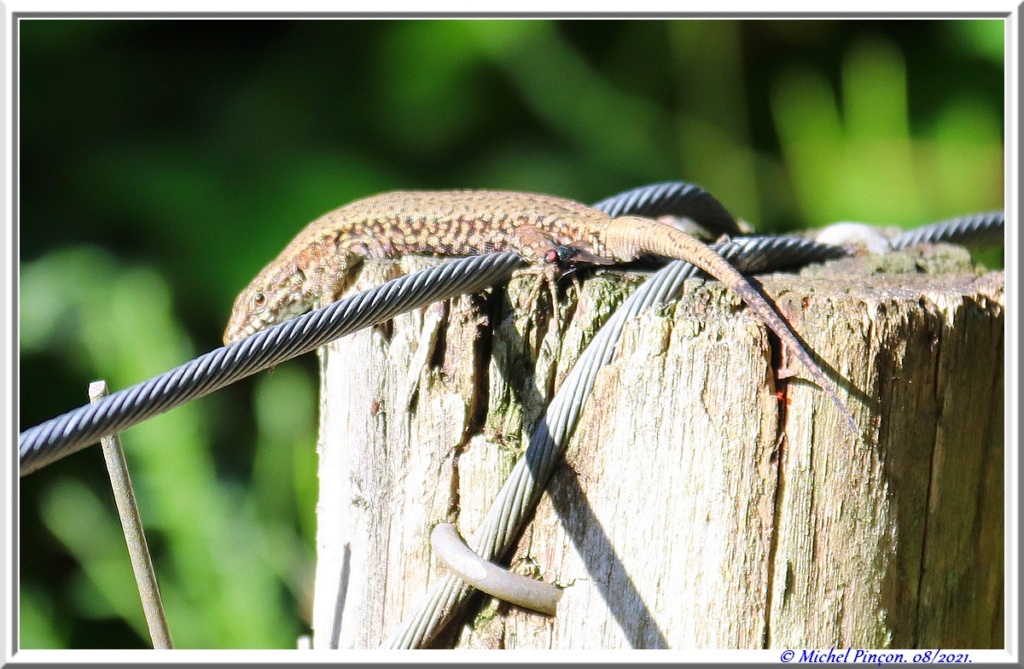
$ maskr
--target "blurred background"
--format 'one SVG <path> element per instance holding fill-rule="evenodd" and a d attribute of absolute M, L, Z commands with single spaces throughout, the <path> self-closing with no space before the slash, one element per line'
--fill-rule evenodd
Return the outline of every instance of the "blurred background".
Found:
<path fill-rule="evenodd" d="M 143 380 L 218 346 L 234 296 L 310 219 L 354 199 L 390 189 L 499 188 L 543 192 L 591 202 L 634 186 L 673 178 L 696 182 L 761 231 L 784 231 L 844 220 L 908 226 L 1003 206 L 1003 21 L 528 21 L 476 20 L 341 21 L 23 20 L 17 21 L 19 78 L 20 422 L 21 430 L 87 402 L 87 382 L 103 377 L 114 390 Z M 314 558 L 316 358 L 304 356 L 126 431 L 123 437 L 176 646 L 198 648 L 292 648 L 308 630 Z M 20 481 L 21 646 L 27 648 L 148 648 L 149 641 L 99 449 L 89 448 Z M 981 258 L 990 266 L 1002 266 L 999 251 Z"/>

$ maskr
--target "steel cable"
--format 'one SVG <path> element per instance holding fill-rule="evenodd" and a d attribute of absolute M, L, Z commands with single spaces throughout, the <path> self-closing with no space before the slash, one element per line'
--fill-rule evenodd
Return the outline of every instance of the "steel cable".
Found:
<path fill-rule="evenodd" d="M 26 475 L 98 441 L 100 437 L 117 432 L 301 354 L 358 329 L 387 320 L 400 313 L 467 292 L 473 292 L 506 279 L 522 262 L 514 252 L 466 258 L 408 275 L 314 311 L 208 353 L 146 381 L 113 393 L 97 404 L 83 406 L 23 431 L 19 438 L 20 476 Z M 669 182 L 636 188 L 604 200 L 596 208 L 613 208 L 621 212 L 637 206 L 648 212 L 665 212 L 684 205 L 695 217 L 698 212 L 708 212 L 709 220 L 732 219 L 718 201 L 704 190 L 684 182 Z"/>
<path fill-rule="evenodd" d="M 653 218 L 664 215 L 684 215 L 694 220 L 716 237 L 723 234 L 734 235 L 740 234 L 741 230 L 736 220 L 716 198 L 705 190 L 691 183 L 672 181 L 643 186 L 609 197 L 592 206 L 614 217 L 622 215 L 644 216 Z"/>
<path fill-rule="evenodd" d="M 122 431 L 144 420 L 212 392 L 243 378 L 302 354 L 337 338 L 412 309 L 468 292 L 474 292 L 506 279 L 523 262 L 516 253 L 507 252 L 463 258 L 398 278 L 210 352 L 150 379 L 113 393 L 96 404 L 85 405 L 23 431 L 19 437 L 20 475 L 24 476 L 98 441 L 100 437 Z"/>
<path fill-rule="evenodd" d="M 98 441 L 104 435 L 120 432 L 142 421 L 311 350 L 341 336 L 433 302 L 480 289 L 504 280 L 523 262 L 512 252 L 459 259 L 399 278 L 212 351 L 156 377 L 111 394 L 98 404 L 83 406 L 23 431 L 18 441 L 22 477 Z M 474 535 L 469 545 L 488 560 L 506 551 L 521 522 L 535 504 L 592 387 L 597 370 L 611 359 L 623 323 L 651 305 L 672 299 L 686 278 L 699 272 L 685 262 L 673 262 L 630 297 L 602 329 L 566 379 L 482 527 Z M 613 215 L 630 214 L 653 216 L 684 213 L 717 233 L 739 230 L 730 214 L 709 192 L 684 182 L 665 182 L 627 191 L 593 205 Z M 746 271 L 760 271 L 842 255 L 841 249 L 792 238 L 745 238 L 715 246 L 717 250 Z M 1004 217 L 1000 211 L 941 222 L 901 234 L 892 243 L 894 248 L 937 241 L 986 243 L 1002 236 Z M 471 589 L 448 576 L 433 589 L 427 607 L 393 633 L 388 642 L 397 647 L 415 647 L 423 643 Z"/>
<path fill-rule="evenodd" d="M 498 558 L 508 551 L 523 522 L 537 503 L 548 479 L 563 455 L 568 439 L 601 368 L 611 361 L 625 323 L 653 305 L 673 300 L 680 293 L 684 280 L 703 273 L 688 262 L 676 261 L 655 274 L 627 299 L 600 330 L 569 373 L 549 405 L 544 417 L 533 433 L 528 448 L 513 469 L 480 526 L 467 542 L 476 554 L 487 560 Z M 797 238 L 769 237 L 750 237 L 712 245 L 715 250 L 743 271 L 778 269 L 841 256 L 846 253 L 843 249 Z M 427 643 L 457 612 L 473 589 L 451 574 L 447 574 L 431 588 L 422 604 L 402 622 L 382 644 L 382 648 L 418 648 Z"/>
<path fill-rule="evenodd" d="M 899 250 L 915 245 L 937 243 L 942 242 L 978 246 L 1002 244 L 1005 225 L 1005 216 L 1003 211 L 993 211 L 950 219 L 902 232 L 890 241 L 891 248 Z"/>
<path fill-rule="evenodd" d="M 563 455 L 571 431 L 593 387 L 598 371 L 612 359 L 624 324 L 652 305 L 669 301 L 677 295 L 686 279 L 702 273 L 689 263 L 675 261 L 656 274 L 627 299 L 600 330 L 569 373 L 531 437 L 527 450 L 517 463 L 469 544 L 478 555 L 487 560 L 495 559 L 508 551 L 523 522 L 537 503 L 548 479 Z M 745 273 L 769 271 L 845 256 L 849 253 L 841 247 L 815 243 L 793 237 L 749 237 L 711 246 Z M 418 648 L 424 645 L 454 617 L 473 589 L 451 574 L 436 582 L 419 608 L 405 618 L 383 643 L 381 648 Z M 908 231 L 895 238 L 890 245 L 896 250 L 917 244 L 938 242 L 988 244 L 1002 240 L 1004 221 L 1003 212 L 991 212 L 947 220 Z M 674 205 L 656 201 L 658 197 L 676 197 L 685 190 L 669 188 L 672 184 L 655 184 L 609 198 L 599 204 L 608 212 L 640 214 L 631 207 L 637 207 L 646 215 L 678 213 L 678 198 Z"/>

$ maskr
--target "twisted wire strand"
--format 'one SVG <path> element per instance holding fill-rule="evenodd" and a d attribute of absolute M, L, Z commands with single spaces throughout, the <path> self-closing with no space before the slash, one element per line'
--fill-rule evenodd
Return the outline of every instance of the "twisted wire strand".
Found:
<path fill-rule="evenodd" d="M 978 246 L 990 246 L 1003 244 L 1005 224 L 1005 212 L 1000 210 L 954 218 L 927 225 L 900 233 L 889 243 L 893 249 L 899 250 L 916 245 L 942 242 Z"/>
<path fill-rule="evenodd" d="M 735 219 L 724 206 L 715 197 L 705 190 L 691 183 L 675 181 L 650 184 L 633 189 L 612 196 L 593 205 L 594 209 L 599 209 L 614 217 L 625 214 L 650 217 L 656 217 L 667 214 L 684 215 L 691 218 L 716 236 L 724 234 L 733 235 L 741 235 L 741 230 Z"/>
<path fill-rule="evenodd" d="M 507 278 L 523 262 L 516 253 L 508 252 L 463 258 L 401 277 L 207 353 L 155 377 L 113 393 L 97 404 L 85 405 L 23 431 L 19 438 L 20 474 L 24 476 L 96 442 L 101 436 L 122 431 L 144 420 L 212 392 L 243 378 L 302 354 L 346 334 L 393 317 L 400 313 L 467 292 L 474 292 Z"/>
<path fill-rule="evenodd" d="M 652 305 L 672 300 L 680 293 L 684 281 L 701 273 L 694 266 L 682 261 L 675 261 L 656 273 L 626 300 L 599 331 L 572 369 L 550 403 L 543 419 L 532 434 L 529 446 L 513 469 L 480 526 L 467 542 L 476 554 L 488 560 L 500 557 L 509 550 L 524 521 L 539 500 L 548 479 L 563 455 L 571 432 L 594 385 L 598 371 L 612 360 L 624 325 Z M 845 255 L 843 249 L 797 238 L 769 237 L 748 237 L 712 245 L 715 250 L 743 271 L 776 269 Z M 429 642 L 459 611 L 473 590 L 452 574 L 447 574 L 434 584 L 419 607 L 404 619 L 382 644 L 382 648 L 418 648 Z"/>

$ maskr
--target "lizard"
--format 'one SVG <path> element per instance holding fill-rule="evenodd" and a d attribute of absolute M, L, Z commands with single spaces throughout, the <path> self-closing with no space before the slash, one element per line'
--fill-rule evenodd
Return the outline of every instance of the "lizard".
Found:
<path fill-rule="evenodd" d="M 795 356 L 834 403 L 855 435 L 858 431 L 855 420 L 829 380 L 785 320 L 734 266 L 694 237 L 666 223 L 639 216 L 612 216 L 578 202 L 555 196 L 510 191 L 454 190 L 446 191 L 395 191 L 364 198 L 329 212 L 309 223 L 237 296 L 223 340 L 229 344 L 341 298 L 355 280 L 356 272 L 363 259 L 415 254 L 466 256 L 491 252 L 514 251 L 550 283 L 568 266 L 627 262 L 652 255 L 688 261 L 734 291 Z"/>

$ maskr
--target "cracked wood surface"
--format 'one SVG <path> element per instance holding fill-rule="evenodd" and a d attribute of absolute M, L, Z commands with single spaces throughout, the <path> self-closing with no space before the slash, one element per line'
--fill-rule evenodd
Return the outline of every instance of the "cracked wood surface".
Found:
<path fill-rule="evenodd" d="M 515 570 L 566 587 L 554 619 L 476 596 L 462 621 L 449 626 L 435 645 L 483 648 L 542 648 L 1003 647 L 1003 274 L 975 272 L 959 248 L 933 247 L 890 258 L 853 258 L 794 275 L 762 277 L 763 287 L 819 359 L 839 372 L 838 385 L 871 444 L 855 445 L 826 395 L 814 386 L 735 296 L 718 284 L 690 281 L 680 301 L 645 313 L 627 326 L 616 360 L 604 370 L 536 513 L 507 562 Z M 511 310 L 503 291 L 429 307 L 335 342 L 322 355 L 318 563 L 314 612 L 314 648 L 374 648 L 419 602 L 442 569 L 430 553 L 429 531 L 439 522 L 455 522 L 465 537 L 474 530 L 524 447 L 547 400 L 628 285 L 621 273 L 604 273 L 585 281 L 581 308 L 569 291 L 554 319 Z M 411 258 L 368 267 L 360 281 L 374 283 L 433 261 Z M 529 281 L 512 281 L 512 302 L 529 290 Z M 795 371 L 795 377 L 777 382 L 772 367 Z"/>

